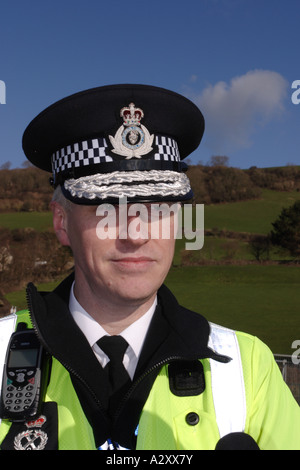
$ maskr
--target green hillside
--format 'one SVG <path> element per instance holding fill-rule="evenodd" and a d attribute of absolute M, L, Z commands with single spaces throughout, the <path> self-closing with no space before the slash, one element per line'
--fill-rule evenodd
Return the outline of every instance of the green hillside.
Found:
<path fill-rule="evenodd" d="M 186 307 L 201 313 L 210 321 L 257 336 L 267 344 L 274 353 L 292 355 L 291 343 L 296 339 L 300 339 L 299 315 L 300 295 L 300 267 L 294 267 L 277 265 L 267 266 L 262 265 L 232 266 L 219 266 L 191 266 L 173 268 L 168 275 L 166 283 L 176 295 L 179 302 Z"/>
<path fill-rule="evenodd" d="M 52 227 L 52 216 L 51 212 L 11 212 L 7 213 L 0 213 L 0 227 L 8 228 L 9 230 L 27 228 L 29 227 L 35 230 L 39 231 L 43 231 L 48 229 Z"/>
<path fill-rule="evenodd" d="M 265 234 L 269 232 L 272 228 L 271 224 L 279 214 L 282 208 L 292 205 L 295 201 L 300 199 L 300 192 L 296 191 L 288 192 L 282 192 L 271 190 L 263 190 L 260 198 L 253 200 L 215 204 L 205 204 L 205 229 L 215 229 L 233 231 Z M 10 229 L 30 227 L 38 231 L 42 231 L 52 227 L 52 217 L 51 212 L 38 212 L 12 212 L 0 214 L 0 227 L 4 227 Z"/>
<path fill-rule="evenodd" d="M 260 198 L 253 200 L 220 204 L 210 205 L 205 206 L 205 229 L 212 229 L 217 228 L 220 230 L 226 230 L 240 232 L 245 232 L 261 234 L 267 234 L 272 228 L 271 223 L 277 218 L 283 207 L 291 206 L 296 200 L 300 200 L 300 192 L 296 191 L 290 192 L 282 192 L 271 190 L 263 190 Z"/>

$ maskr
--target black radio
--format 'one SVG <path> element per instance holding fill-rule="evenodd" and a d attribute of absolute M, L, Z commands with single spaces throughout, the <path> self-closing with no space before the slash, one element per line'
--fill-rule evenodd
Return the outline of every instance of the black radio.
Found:
<path fill-rule="evenodd" d="M 8 348 L 4 368 L 1 394 L 0 413 L 0 418 L 10 420 L 14 422 L 21 422 L 32 418 L 40 412 L 41 407 L 44 397 L 49 375 L 49 356 L 45 352 L 38 340 L 34 330 L 30 329 L 26 329 L 12 333 Z"/>

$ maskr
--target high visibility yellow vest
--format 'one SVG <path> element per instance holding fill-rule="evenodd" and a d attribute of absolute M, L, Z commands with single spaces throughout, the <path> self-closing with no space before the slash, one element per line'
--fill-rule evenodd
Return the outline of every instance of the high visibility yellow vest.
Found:
<path fill-rule="evenodd" d="M 205 392 L 197 396 L 176 396 L 170 390 L 168 371 L 168 365 L 163 366 L 154 383 L 142 411 L 137 432 L 137 450 L 191 450 L 214 449 L 222 433 L 226 432 L 227 410 L 224 408 L 224 416 L 215 407 L 216 397 L 213 393 L 214 381 L 213 374 L 220 374 L 219 388 L 222 395 L 222 383 L 226 378 L 223 372 L 214 370 L 213 360 L 205 359 L 201 361 L 203 365 L 206 385 Z M 233 419 L 233 426 L 244 424 L 242 430 L 251 435 L 262 449 L 300 449 L 300 408 L 293 399 L 289 390 L 282 380 L 279 369 L 267 347 L 255 337 L 241 333 L 234 333 L 239 350 L 243 373 L 243 382 L 245 405 L 245 417 L 238 416 L 239 424 Z M 53 359 L 50 382 L 47 390 L 46 401 L 58 403 L 59 434 L 58 439 L 60 450 L 96 450 L 93 431 L 84 413 L 72 383 L 69 373 L 57 360 Z M 0 444 L 9 430 L 11 424 L 4 420 L 0 427 Z M 212 344 L 216 344 L 220 338 L 218 328 L 214 330 L 217 338 L 211 338 Z M 222 419 L 225 424 L 225 431 L 222 431 L 222 425 Z M 224 392 L 228 383 L 223 382 Z M 227 332 L 221 328 L 221 334 Z M 227 350 L 224 344 L 223 354 Z M 106 448 L 104 442 L 101 448 Z M 242 407 L 238 405 L 240 412 Z"/>

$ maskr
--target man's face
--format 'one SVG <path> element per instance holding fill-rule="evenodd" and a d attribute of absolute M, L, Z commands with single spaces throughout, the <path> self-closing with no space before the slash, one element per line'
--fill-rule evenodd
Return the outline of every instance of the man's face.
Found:
<path fill-rule="evenodd" d="M 129 227 L 137 227 L 137 217 L 128 215 L 130 205 L 126 206 L 127 237 L 124 233 L 124 225 L 121 229 L 118 223 L 118 207 L 116 211 L 116 237 L 112 239 L 100 239 L 96 229 L 103 218 L 96 215 L 97 206 L 89 206 L 73 205 L 73 210 L 64 215 L 64 237 L 59 236 L 57 228 L 63 219 L 59 214 L 59 204 L 55 203 L 56 211 L 53 206 L 54 220 L 54 226 L 61 242 L 65 245 L 69 245 L 72 249 L 75 262 L 75 280 L 78 287 L 97 296 L 108 305 L 121 305 L 125 302 L 134 305 L 154 298 L 157 290 L 163 282 L 170 268 L 174 253 L 175 240 L 173 227 L 175 217 L 172 212 L 169 217 L 170 231 L 170 237 L 164 239 L 160 238 L 151 239 L 151 223 L 150 214 L 151 204 L 146 204 L 149 215 L 146 226 L 149 236 L 145 238 L 145 219 L 143 223 L 143 229 L 144 237 L 138 236 L 137 232 L 131 233 Z M 123 222 L 124 220 L 124 207 L 123 209 Z"/>

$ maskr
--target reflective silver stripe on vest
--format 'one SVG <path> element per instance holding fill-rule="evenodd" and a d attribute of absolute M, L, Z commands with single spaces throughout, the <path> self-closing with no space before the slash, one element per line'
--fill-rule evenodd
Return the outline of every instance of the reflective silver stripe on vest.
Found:
<path fill-rule="evenodd" d="M 15 329 L 16 323 L 17 315 L 11 313 L 10 315 L 0 319 L 0 394 L 1 396 L 2 380 L 3 370 L 8 344 L 11 336 Z M 0 423 L 1 425 L 1 418 Z"/>
<path fill-rule="evenodd" d="M 211 331 L 208 346 L 220 354 L 227 355 L 233 359 L 230 363 L 223 364 L 214 360 L 210 360 L 211 372 L 212 390 L 216 417 L 220 435 L 220 438 L 232 432 L 243 432 L 245 428 L 246 414 L 246 399 L 243 372 L 239 345 L 235 331 L 210 323 Z"/>

